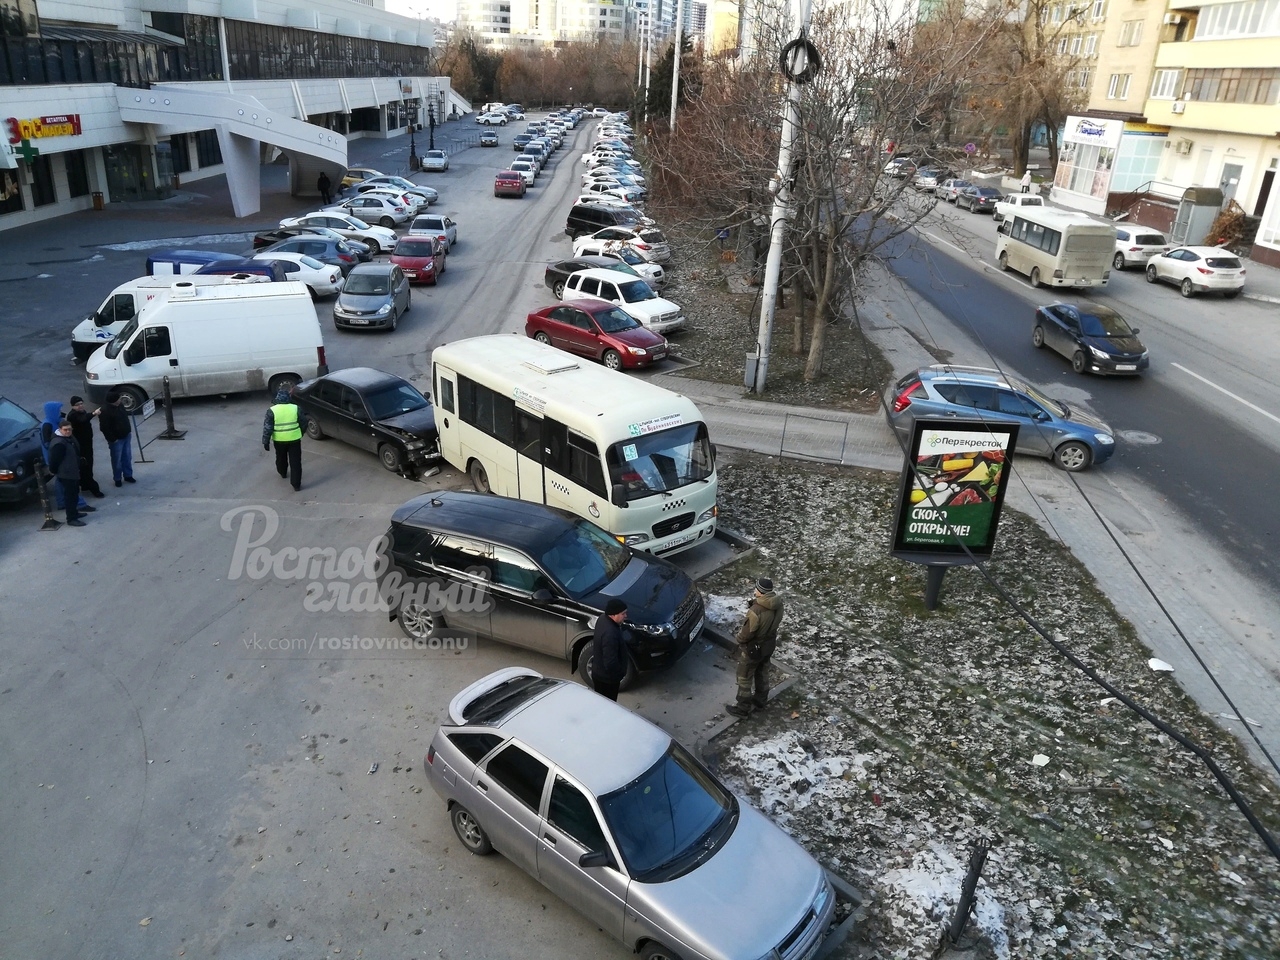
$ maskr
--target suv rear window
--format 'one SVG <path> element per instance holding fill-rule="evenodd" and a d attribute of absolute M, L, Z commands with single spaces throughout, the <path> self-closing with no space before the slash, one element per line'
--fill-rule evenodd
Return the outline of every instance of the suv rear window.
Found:
<path fill-rule="evenodd" d="M 1136 236 L 1133 242 L 1142 245 L 1162 245 L 1167 242 L 1163 236 L 1159 234 L 1142 234 Z"/>
<path fill-rule="evenodd" d="M 1210 257 L 1205 259 L 1208 266 L 1223 269 L 1240 269 L 1242 265 L 1241 261 L 1234 257 Z"/>

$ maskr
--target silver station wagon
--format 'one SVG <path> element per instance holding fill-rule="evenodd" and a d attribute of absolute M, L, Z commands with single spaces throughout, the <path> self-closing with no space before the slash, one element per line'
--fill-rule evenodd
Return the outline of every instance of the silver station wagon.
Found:
<path fill-rule="evenodd" d="M 424 766 L 433 788 L 445 800 L 455 832 L 470 852 L 483 855 L 496 849 L 645 960 L 810 960 L 819 950 L 835 909 L 835 893 L 821 866 L 779 827 L 734 795 L 677 742 L 653 724 L 576 683 L 544 677 L 526 668 L 507 668 L 480 679 L 453 698 L 448 721 L 436 732 Z"/>

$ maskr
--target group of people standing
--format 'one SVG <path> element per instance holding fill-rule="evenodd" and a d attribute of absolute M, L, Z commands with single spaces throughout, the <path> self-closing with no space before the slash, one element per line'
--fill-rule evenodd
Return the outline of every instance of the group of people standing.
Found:
<path fill-rule="evenodd" d="M 69 412 L 63 414 L 61 402 L 51 401 L 44 403 L 44 420 L 41 427 L 41 441 L 45 461 L 55 480 L 55 501 L 58 508 L 65 510 L 67 526 L 85 527 L 83 516 L 97 510 L 85 501 L 83 493 L 99 498 L 106 497 L 94 476 L 94 445 L 93 422 L 96 418 L 110 453 L 113 481 L 116 487 L 135 482 L 132 461 L 132 426 L 120 394 L 112 390 L 102 407 L 88 410 L 82 397 L 71 396 Z"/>
<path fill-rule="evenodd" d="M 762 576 L 755 585 L 744 622 L 737 633 L 736 700 L 725 707 L 727 713 L 740 718 L 750 717 L 753 711 L 767 707 L 769 689 L 768 674 L 783 613 L 783 602 L 775 591 L 773 581 Z M 590 673 L 593 687 L 598 694 L 616 702 L 620 686 L 627 674 L 628 658 L 623 626 L 629 608 L 621 598 L 613 598 L 607 602 L 603 615 L 597 619 L 592 639 Z"/>

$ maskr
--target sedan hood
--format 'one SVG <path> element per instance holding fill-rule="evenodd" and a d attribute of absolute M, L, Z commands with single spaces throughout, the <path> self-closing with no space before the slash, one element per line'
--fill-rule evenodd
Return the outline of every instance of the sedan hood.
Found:
<path fill-rule="evenodd" d="M 766 956 L 804 921 L 825 880 L 821 867 L 806 851 L 758 811 L 739 800 L 739 821 L 727 842 L 709 860 L 676 880 L 651 885 L 633 881 L 628 889 L 628 908 L 651 917 L 662 917 L 667 931 L 694 952 L 708 957 L 751 958 Z"/>
<path fill-rule="evenodd" d="M 391 302 L 391 296 L 387 294 L 366 295 L 349 293 L 344 291 L 339 297 L 337 305 L 345 309 L 364 311 L 374 311 Z"/>
<path fill-rule="evenodd" d="M 665 344 L 665 338 L 642 326 L 626 330 L 605 335 L 626 345 L 642 348 L 649 349 Z"/>
<path fill-rule="evenodd" d="M 1111 355 L 1126 357 L 1140 356 L 1144 351 L 1144 346 L 1134 335 L 1125 337 L 1089 337 L 1085 339 L 1088 344 Z"/>
<path fill-rule="evenodd" d="M 598 591 L 584 598 L 584 603 L 602 610 L 609 599 L 620 597 L 628 604 L 628 621 L 640 624 L 662 624 L 672 620 L 681 602 L 695 589 L 689 576 L 671 563 L 652 557 L 633 556 L 630 562 L 616 578 Z"/>
<path fill-rule="evenodd" d="M 433 405 L 429 404 L 421 408 L 377 421 L 382 425 L 400 431 L 408 433 L 423 439 L 434 439 L 438 434 L 435 422 Z"/>
<path fill-rule="evenodd" d="M 633 316 L 650 318 L 664 316 L 670 313 L 678 313 L 680 309 L 678 305 L 673 302 L 660 297 L 656 297 L 645 300 L 618 304 L 621 308 Z"/>
<path fill-rule="evenodd" d="M 1099 418 L 1080 409 L 1066 404 L 1070 412 L 1067 419 L 1071 421 L 1110 435 L 1114 435 L 1112 428 Z"/>

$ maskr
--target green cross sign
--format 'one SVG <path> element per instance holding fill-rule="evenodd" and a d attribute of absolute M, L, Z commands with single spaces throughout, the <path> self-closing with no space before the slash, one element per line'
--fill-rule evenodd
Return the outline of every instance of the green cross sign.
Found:
<path fill-rule="evenodd" d="M 31 145 L 30 139 L 23 139 L 19 146 L 14 147 L 14 153 L 21 157 L 30 165 L 39 154 L 39 150 Z"/>

